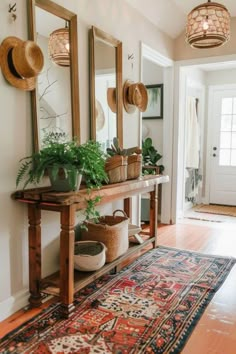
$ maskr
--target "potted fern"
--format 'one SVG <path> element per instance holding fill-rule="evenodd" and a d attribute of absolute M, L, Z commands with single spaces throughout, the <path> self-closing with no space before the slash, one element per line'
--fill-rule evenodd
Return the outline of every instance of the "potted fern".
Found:
<path fill-rule="evenodd" d="M 29 184 L 39 184 L 44 176 L 48 173 L 52 186 L 52 190 L 63 192 L 78 190 L 82 175 L 83 177 L 89 193 L 93 188 L 100 188 L 103 183 L 108 181 L 105 169 L 105 160 L 106 156 L 103 152 L 99 143 L 92 140 L 80 145 L 77 144 L 76 140 L 66 141 L 54 136 L 48 136 L 44 139 L 42 149 L 38 152 L 36 152 L 31 155 L 20 160 L 21 164 L 17 174 L 16 183 L 17 188 L 21 182 L 24 190 Z M 95 205 L 99 200 L 98 196 L 95 199 L 87 198 L 87 207 L 85 211 L 86 218 L 96 215 Z"/>

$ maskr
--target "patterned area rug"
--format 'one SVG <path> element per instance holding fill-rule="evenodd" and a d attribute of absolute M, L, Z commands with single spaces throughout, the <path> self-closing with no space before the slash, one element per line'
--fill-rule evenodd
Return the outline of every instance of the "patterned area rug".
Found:
<path fill-rule="evenodd" d="M 197 253 L 161 247 L 146 253 L 131 265 L 116 275 L 106 275 L 101 278 L 76 294 L 75 298 L 76 311 L 70 319 L 64 320 L 60 319 L 59 306 L 55 304 L 1 340 L 0 353 L 21 353 L 48 354 L 77 353 L 81 354 L 96 353 L 136 354 L 141 353 L 180 353 L 183 347 L 203 312 L 217 290 L 222 284 L 235 263 L 236 259 L 210 256 Z"/>
<path fill-rule="evenodd" d="M 194 208 L 194 211 L 202 213 L 206 213 L 222 215 L 232 216 L 236 217 L 236 206 L 228 206 L 211 204 L 207 205 L 206 204 L 202 204 Z"/>

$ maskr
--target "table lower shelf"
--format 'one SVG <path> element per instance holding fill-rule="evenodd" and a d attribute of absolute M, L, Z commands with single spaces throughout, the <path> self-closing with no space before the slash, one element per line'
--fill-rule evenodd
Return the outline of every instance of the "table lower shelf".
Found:
<path fill-rule="evenodd" d="M 90 272 L 82 272 L 75 270 L 74 273 L 74 293 L 86 286 L 106 273 L 120 265 L 121 263 L 131 256 L 133 256 L 150 244 L 155 242 L 155 237 L 146 239 L 142 244 L 130 244 L 128 251 L 126 253 L 110 263 L 105 264 L 102 268 L 96 271 Z M 41 291 L 44 293 L 57 296 L 60 296 L 60 285 L 59 287 L 60 279 L 60 273 L 59 271 L 41 280 Z"/>

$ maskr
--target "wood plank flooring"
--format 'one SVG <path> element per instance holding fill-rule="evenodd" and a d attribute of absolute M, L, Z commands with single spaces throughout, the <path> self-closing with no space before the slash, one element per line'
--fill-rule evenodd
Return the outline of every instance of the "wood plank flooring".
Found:
<path fill-rule="evenodd" d="M 184 348 L 181 354 L 236 354 L 236 267 L 235 265 L 229 276 L 214 297 L 201 318 Z M 160 245 L 189 250 L 193 250 L 208 254 L 236 257 L 236 223 L 224 222 L 222 223 L 214 222 L 195 221 L 184 219 L 176 225 L 160 225 L 158 232 L 158 244 Z M 12 316 L 0 323 L 0 338 L 4 335 L 32 317 L 41 310 L 39 309 L 24 311 L 19 311 Z M 48 306 L 45 303 L 43 307 Z"/>
<path fill-rule="evenodd" d="M 234 266 L 229 276 L 214 297 L 201 318 L 184 348 L 181 354 L 236 354 L 236 266 Z M 195 223 L 184 221 L 183 222 L 172 226 L 167 226 L 159 228 L 159 233 L 158 244 L 165 246 L 198 251 L 202 253 L 226 256 L 232 256 L 236 258 L 236 223 L 195 222 Z"/>

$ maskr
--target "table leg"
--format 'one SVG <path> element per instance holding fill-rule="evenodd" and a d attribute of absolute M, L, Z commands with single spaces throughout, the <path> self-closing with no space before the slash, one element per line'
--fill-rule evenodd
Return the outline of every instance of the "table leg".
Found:
<path fill-rule="evenodd" d="M 41 304 L 40 281 L 41 283 L 41 211 L 36 204 L 28 204 L 28 218 L 29 222 L 28 235 L 29 241 L 28 239 L 29 245 L 29 289 L 30 293 L 29 302 L 32 307 L 39 307 Z"/>
<path fill-rule="evenodd" d="M 155 247 L 157 247 L 157 223 L 158 199 L 158 185 L 155 185 L 154 191 L 150 192 L 150 235 L 151 237 L 155 237 L 154 246 Z"/>
<path fill-rule="evenodd" d="M 60 245 L 60 292 L 61 306 L 61 310 L 63 317 L 67 318 L 71 315 L 75 308 L 73 303 L 74 297 L 74 246 L 75 234 L 74 230 L 75 222 L 75 210 L 73 204 L 68 206 L 63 206 L 61 212 L 61 222 Z"/>
<path fill-rule="evenodd" d="M 128 217 L 131 217 L 132 211 L 132 198 L 125 198 L 124 201 L 124 210 Z"/>

